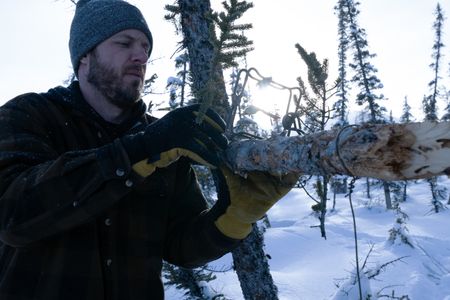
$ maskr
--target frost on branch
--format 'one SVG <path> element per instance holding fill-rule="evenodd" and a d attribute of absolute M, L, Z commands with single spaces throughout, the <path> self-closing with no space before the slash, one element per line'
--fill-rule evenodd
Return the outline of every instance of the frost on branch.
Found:
<path fill-rule="evenodd" d="M 333 175 L 338 174 L 377 178 L 387 180 L 400 180 L 424 178 L 450 173 L 450 122 L 425 122 L 423 123 L 393 124 L 373 124 L 347 127 L 341 130 L 324 131 L 314 135 L 287 137 L 277 137 L 267 140 L 243 140 L 232 143 L 225 153 L 226 161 L 232 169 L 239 173 L 243 173 L 256 170 L 269 172 L 273 174 L 283 174 L 291 172 L 313 175 Z"/>

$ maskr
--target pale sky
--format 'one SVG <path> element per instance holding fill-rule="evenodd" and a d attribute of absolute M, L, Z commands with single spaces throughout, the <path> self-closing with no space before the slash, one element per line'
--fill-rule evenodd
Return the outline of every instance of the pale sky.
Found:
<path fill-rule="evenodd" d="M 15 0 L 0 2 L 0 27 L 2 42 L 0 49 L 0 105 L 18 94 L 32 91 L 41 92 L 60 84 L 70 75 L 71 69 L 68 48 L 69 30 L 75 7 L 69 0 Z M 433 77 L 428 65 L 432 62 L 431 49 L 434 39 L 432 25 L 435 18 L 433 14 L 437 2 L 429 0 L 361 0 L 359 23 L 367 31 L 370 50 L 378 55 L 372 62 L 379 71 L 377 75 L 384 85 L 383 93 L 389 100 L 380 104 L 394 111 L 394 116 L 400 114 L 403 101 L 407 95 L 414 112 L 421 111 L 421 102 L 423 95 L 428 93 L 427 84 Z M 325 0 L 287 0 L 273 1 L 253 0 L 254 6 L 246 15 L 246 21 L 253 23 L 254 28 L 248 34 L 254 41 L 255 50 L 248 55 L 248 67 L 255 67 L 265 76 L 270 76 L 276 81 L 288 86 L 297 86 L 296 78 L 302 75 L 306 81 L 304 65 L 294 46 L 298 42 L 309 51 L 314 51 L 320 60 L 329 58 L 331 76 L 334 81 L 337 67 L 337 19 L 332 8 L 337 1 Z M 139 7 L 146 18 L 154 37 L 154 49 L 151 59 L 158 59 L 148 69 L 148 75 L 158 73 L 157 91 L 163 92 L 167 77 L 175 74 L 171 56 L 177 47 L 176 43 L 182 38 L 174 35 L 173 25 L 163 19 L 164 12 L 163 7 L 168 1 L 137 0 L 129 1 Z M 441 75 L 449 89 L 450 27 L 447 18 L 444 28 L 444 57 Z M 257 106 L 267 107 L 268 97 L 285 104 L 288 94 L 273 92 L 258 92 Z M 442 0 L 440 3 L 446 15 L 450 14 L 450 0 Z M 213 0 L 213 7 L 220 8 L 220 1 Z M 439 103 L 439 109 L 444 109 L 445 103 Z"/>

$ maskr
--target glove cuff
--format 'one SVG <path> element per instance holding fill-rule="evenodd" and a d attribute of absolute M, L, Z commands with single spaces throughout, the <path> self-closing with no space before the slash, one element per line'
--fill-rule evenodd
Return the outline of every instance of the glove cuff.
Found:
<path fill-rule="evenodd" d="M 144 159 L 132 165 L 132 169 L 142 177 L 144 177 L 144 178 L 149 176 L 156 170 L 156 166 L 153 164 L 151 164 L 147 163 L 147 159 Z"/>
<path fill-rule="evenodd" d="M 245 223 L 230 214 L 225 213 L 218 218 L 215 222 L 216 227 L 218 228 L 221 233 L 228 237 L 235 239 L 243 239 L 248 236 L 252 230 L 252 224 Z"/>

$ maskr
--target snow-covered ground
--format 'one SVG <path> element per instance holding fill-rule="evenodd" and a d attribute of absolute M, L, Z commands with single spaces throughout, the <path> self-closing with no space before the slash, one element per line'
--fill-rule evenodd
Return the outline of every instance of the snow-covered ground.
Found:
<path fill-rule="evenodd" d="M 385 264 L 376 278 L 362 280 L 363 290 L 371 290 L 372 299 L 385 299 L 411 299 L 416 300 L 441 299 L 450 300 L 450 209 L 436 214 L 431 212 L 430 199 L 430 191 L 427 183 L 422 181 L 408 186 L 408 200 L 401 204 L 401 208 L 409 217 L 405 225 L 414 248 L 399 242 L 392 243 L 388 241 L 390 229 L 394 227 L 396 218 L 395 212 L 385 210 L 384 205 L 384 196 L 381 190 L 372 190 L 372 200 L 368 200 L 364 194 L 364 180 L 357 182 L 352 198 L 356 216 L 360 266 L 365 263 L 364 270 L 368 277 Z M 337 194 L 336 210 L 327 214 L 326 225 L 327 240 L 323 239 L 318 228 L 310 226 L 318 225 L 318 220 L 311 212 L 312 202 L 301 189 L 294 189 L 270 211 L 269 216 L 272 226 L 265 233 L 266 253 L 270 255 L 270 266 L 272 275 L 279 290 L 279 299 L 290 300 L 304 299 L 308 300 L 327 299 L 339 300 L 346 299 L 358 299 L 358 286 L 353 284 L 355 270 L 355 250 L 353 224 L 348 198 Z M 217 279 L 209 283 L 210 288 L 222 293 L 229 299 L 238 300 L 243 298 L 236 274 L 233 270 L 223 273 L 216 273 Z M 227 255 L 211 264 L 211 268 L 220 269 L 228 269 L 232 263 L 231 255 Z M 166 298 L 170 300 L 183 299 L 181 292 L 170 286 L 166 291 Z M 450 180 L 444 179 L 440 183 L 448 186 Z"/>

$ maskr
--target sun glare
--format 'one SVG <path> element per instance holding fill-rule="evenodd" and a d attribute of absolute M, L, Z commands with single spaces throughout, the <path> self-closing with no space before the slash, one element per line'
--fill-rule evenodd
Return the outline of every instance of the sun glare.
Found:
<path fill-rule="evenodd" d="M 286 108 L 288 100 L 288 92 L 286 91 L 278 90 L 271 87 L 265 87 L 261 88 L 256 86 L 250 89 L 251 100 L 250 104 L 252 105 L 251 110 L 254 119 L 262 128 L 267 129 L 271 127 L 271 123 L 273 122 L 276 117 L 281 118 Z"/>

